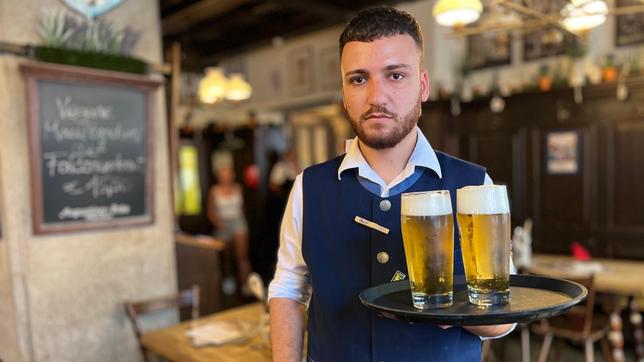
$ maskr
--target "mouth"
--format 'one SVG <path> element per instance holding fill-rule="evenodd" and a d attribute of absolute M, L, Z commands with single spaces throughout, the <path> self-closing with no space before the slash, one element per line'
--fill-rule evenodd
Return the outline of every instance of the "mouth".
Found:
<path fill-rule="evenodd" d="M 365 120 L 370 119 L 389 119 L 393 118 L 391 115 L 383 113 L 374 113 L 369 115 L 364 118 Z"/>

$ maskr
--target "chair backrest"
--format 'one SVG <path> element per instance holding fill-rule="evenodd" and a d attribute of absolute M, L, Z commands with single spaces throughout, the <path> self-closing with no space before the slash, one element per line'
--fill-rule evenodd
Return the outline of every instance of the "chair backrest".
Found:
<path fill-rule="evenodd" d="M 588 336 L 591 332 L 593 320 L 594 308 L 595 300 L 594 275 L 593 274 L 583 277 L 567 277 L 566 279 L 580 284 L 586 288 L 588 292 L 586 298 L 584 302 L 583 311 L 583 323 L 581 331 L 583 336 Z M 549 323 L 547 319 L 541 319 L 540 322 L 543 328 L 548 328 Z"/>
<path fill-rule="evenodd" d="M 142 330 L 138 318 L 142 315 L 162 310 L 171 309 L 179 309 L 187 307 L 191 307 L 191 316 L 193 320 L 199 318 L 199 311 L 200 289 L 198 285 L 193 285 L 191 288 L 181 291 L 177 294 L 139 301 L 131 301 L 125 302 L 125 307 L 126 313 L 129 319 L 143 355 L 145 361 L 149 361 L 147 353 L 141 342 Z"/>
<path fill-rule="evenodd" d="M 574 278 L 566 278 L 581 285 L 587 288 L 588 292 L 585 301 L 585 313 L 583 325 L 582 334 L 586 336 L 590 334 L 593 321 L 593 317 L 595 301 L 594 274 L 592 274 L 586 277 Z"/>

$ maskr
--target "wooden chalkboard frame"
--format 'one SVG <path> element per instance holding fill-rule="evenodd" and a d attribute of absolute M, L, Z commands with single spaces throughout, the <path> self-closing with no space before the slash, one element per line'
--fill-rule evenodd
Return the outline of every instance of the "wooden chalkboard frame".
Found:
<path fill-rule="evenodd" d="M 154 125 L 155 111 L 153 93 L 164 82 L 143 76 L 64 65 L 36 62 L 25 62 L 19 66 L 26 80 L 28 115 L 31 182 L 32 226 L 35 234 L 43 234 L 81 231 L 138 225 L 152 224 L 155 218 L 154 205 L 154 191 L 155 181 L 154 174 L 155 156 L 154 149 L 155 129 Z M 147 119 L 145 121 L 146 130 L 145 137 L 146 162 L 145 175 L 145 206 L 146 212 L 142 215 L 97 221 L 74 221 L 53 223 L 44 221 L 44 210 L 40 132 L 40 101 L 37 82 L 42 80 L 46 80 L 74 84 L 98 86 L 102 85 L 128 87 L 144 93 L 146 103 L 145 107 Z"/>

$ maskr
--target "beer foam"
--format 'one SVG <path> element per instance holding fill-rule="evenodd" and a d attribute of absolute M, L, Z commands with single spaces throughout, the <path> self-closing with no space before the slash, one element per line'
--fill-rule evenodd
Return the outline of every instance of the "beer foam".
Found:
<path fill-rule="evenodd" d="M 452 214 L 452 207 L 449 192 L 445 191 L 446 192 L 419 192 L 402 194 L 401 199 L 401 214 L 408 216 L 438 216 Z"/>
<path fill-rule="evenodd" d="M 507 195 L 506 186 L 502 185 L 483 185 L 481 186 L 467 186 L 457 190 L 457 212 L 460 214 L 498 214 L 509 213 L 509 204 Z"/>

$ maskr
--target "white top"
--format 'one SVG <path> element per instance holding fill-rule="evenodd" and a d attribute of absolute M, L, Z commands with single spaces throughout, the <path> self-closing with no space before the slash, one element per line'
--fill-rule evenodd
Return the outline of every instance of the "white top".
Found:
<path fill-rule="evenodd" d="M 222 220 L 235 220 L 243 217 L 243 199 L 239 187 L 235 187 L 234 191 L 230 194 L 224 194 L 216 186 L 215 191 L 215 198 L 216 216 Z"/>
<path fill-rule="evenodd" d="M 301 245 L 303 210 L 303 199 L 302 172 L 296 178 L 286 206 L 280 232 L 280 244 L 275 275 L 269 287 L 268 298 L 288 298 L 308 306 L 311 294 L 311 286 L 308 273 L 308 269 L 303 258 Z M 435 153 L 429 142 L 418 127 L 416 127 L 418 134 L 416 145 L 404 170 L 387 185 L 368 164 L 364 158 L 358 146 L 357 137 L 348 145 L 346 154 L 338 170 L 338 180 L 342 179 L 340 174 L 347 169 L 358 168 L 358 175 L 379 185 L 381 190 L 380 197 L 388 197 L 391 189 L 414 174 L 416 166 L 426 167 L 434 171 L 442 179 L 442 172 Z M 486 174 L 484 184 L 492 184 L 491 178 Z"/>

